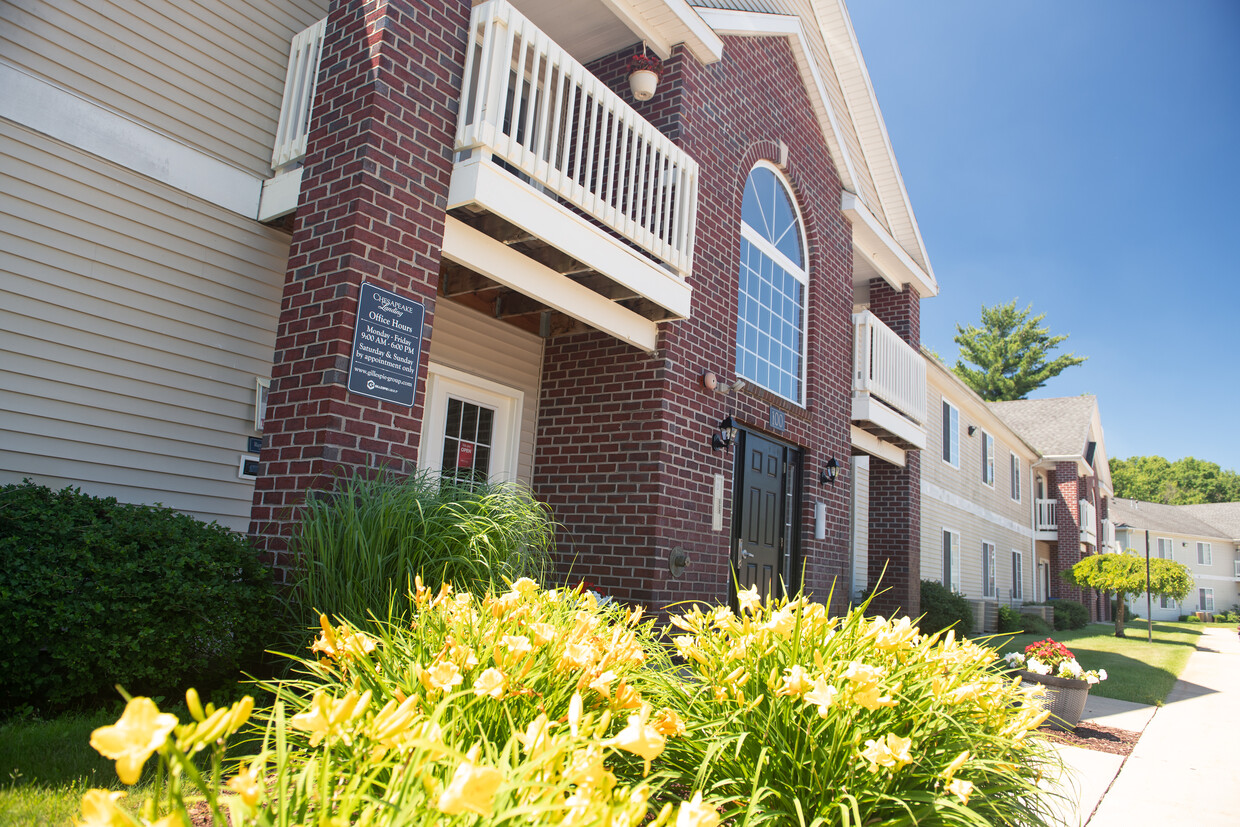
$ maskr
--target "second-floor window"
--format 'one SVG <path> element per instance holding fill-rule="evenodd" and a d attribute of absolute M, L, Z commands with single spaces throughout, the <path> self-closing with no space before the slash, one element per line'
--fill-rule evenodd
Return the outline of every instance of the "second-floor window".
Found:
<path fill-rule="evenodd" d="M 1173 541 L 1169 538 L 1157 538 L 1157 556 L 1161 559 L 1173 559 Z"/>
<path fill-rule="evenodd" d="M 736 374 L 796 404 L 803 404 L 805 337 L 808 275 L 804 242 L 799 214 L 789 190 L 773 167 L 763 163 L 753 169 L 746 182 L 742 204 L 737 331 Z"/>
<path fill-rule="evenodd" d="M 1011 483 L 1011 498 L 1016 501 L 1020 501 L 1021 497 L 1021 466 L 1019 457 L 1013 453 L 1010 457 Z"/>
<path fill-rule="evenodd" d="M 1199 565 L 1207 566 L 1212 565 L 1212 544 L 1204 542 L 1199 542 L 1196 544 L 1197 552 L 1197 561 Z"/>
<path fill-rule="evenodd" d="M 958 468 L 959 464 L 959 410 L 944 399 L 942 406 L 942 420 L 943 434 L 942 444 L 944 461 Z"/>
<path fill-rule="evenodd" d="M 995 479 L 995 469 L 994 440 L 992 436 L 983 431 L 982 434 L 982 482 L 993 487 Z"/>
<path fill-rule="evenodd" d="M 983 592 L 985 597 L 992 597 L 996 596 L 995 574 L 995 548 L 994 544 L 982 542 L 982 578 Z"/>

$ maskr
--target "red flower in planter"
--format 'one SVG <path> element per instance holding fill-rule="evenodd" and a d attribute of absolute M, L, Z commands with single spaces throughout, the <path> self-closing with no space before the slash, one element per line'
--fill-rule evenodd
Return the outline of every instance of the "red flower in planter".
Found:
<path fill-rule="evenodd" d="M 1075 660 L 1075 655 L 1063 644 L 1048 638 L 1044 640 L 1030 644 L 1025 649 L 1026 658 L 1035 658 L 1041 662 L 1053 668 L 1066 661 Z"/>
<path fill-rule="evenodd" d="M 661 78 L 664 68 L 661 60 L 656 56 L 643 53 L 633 55 L 629 60 L 628 65 L 628 72 L 630 75 L 638 71 L 649 71 L 655 73 L 656 76 Z"/>

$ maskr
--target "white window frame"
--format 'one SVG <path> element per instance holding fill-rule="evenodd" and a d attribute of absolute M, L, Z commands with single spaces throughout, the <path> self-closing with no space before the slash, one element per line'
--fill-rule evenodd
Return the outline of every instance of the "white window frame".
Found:
<path fill-rule="evenodd" d="M 1012 598 L 1018 600 L 1023 600 L 1023 553 L 1019 550 L 1013 549 L 1011 553 L 1012 555 Z"/>
<path fill-rule="evenodd" d="M 1160 609 L 1173 609 L 1177 608 L 1175 600 L 1165 595 L 1160 595 Z"/>
<path fill-rule="evenodd" d="M 1198 565 L 1205 566 L 1212 566 L 1212 544 L 1208 542 L 1197 542 L 1196 545 Z"/>
<path fill-rule="evenodd" d="M 961 562 L 960 533 L 951 529 L 944 527 L 942 531 L 943 547 L 943 584 L 951 591 L 957 594 L 961 593 Z"/>
<path fill-rule="evenodd" d="M 493 410 L 495 414 L 489 480 L 495 483 L 517 480 L 521 420 L 524 396 L 522 391 L 443 365 L 431 363 L 427 373 L 425 410 L 418 459 L 418 468 L 438 473 L 441 469 L 444 438 L 444 426 L 449 396 Z"/>
<path fill-rule="evenodd" d="M 1160 537 L 1156 538 L 1157 557 L 1160 559 L 1174 559 L 1174 542 L 1171 538 Z M 1163 553 L 1164 543 L 1166 548 L 1166 554 Z"/>
<path fill-rule="evenodd" d="M 795 213 L 802 254 L 805 260 L 805 267 L 798 266 L 766 239 L 762 237 L 760 231 L 740 220 L 740 235 L 780 267 L 786 270 L 803 285 L 802 316 L 800 326 L 800 397 L 793 399 L 765 386 L 754 376 L 748 376 L 741 370 L 740 359 L 737 359 L 737 374 L 776 396 L 804 407 L 807 390 L 808 337 L 809 283 L 809 248 L 804 218 L 791 183 L 778 166 L 763 160 L 755 164 L 746 177 L 743 186 L 747 189 L 750 177 L 757 168 L 765 168 L 771 171 L 784 189 Z M 734 346 L 739 358 L 740 346 L 740 309 L 738 306 L 736 317 L 737 328 Z M 738 262 L 738 280 L 742 264 Z M 740 288 L 738 283 L 737 294 L 739 299 Z"/>
<path fill-rule="evenodd" d="M 954 468 L 959 469 L 960 463 L 959 414 L 959 409 L 944 398 L 942 402 L 943 414 L 942 418 L 943 436 L 943 461 Z"/>
<path fill-rule="evenodd" d="M 1199 597 L 1199 611 L 1211 612 L 1215 612 L 1214 592 L 1213 588 L 1208 588 L 1202 587 L 1198 589 Z"/>
<path fill-rule="evenodd" d="M 267 402 L 270 386 L 270 378 L 256 376 L 254 415 L 254 420 L 253 427 L 256 432 L 263 433 L 265 423 Z"/>
<path fill-rule="evenodd" d="M 1013 452 L 1010 456 L 1011 488 L 1011 499 L 1017 502 L 1021 502 L 1021 466 L 1020 457 Z"/>
<path fill-rule="evenodd" d="M 995 482 L 995 442 L 993 437 L 983 430 L 981 434 L 982 438 L 981 442 L 982 450 L 982 482 L 993 489 Z"/>
<path fill-rule="evenodd" d="M 983 596 L 988 598 L 997 597 L 996 582 L 996 549 L 995 544 L 983 541 L 982 546 L 982 582 Z"/>

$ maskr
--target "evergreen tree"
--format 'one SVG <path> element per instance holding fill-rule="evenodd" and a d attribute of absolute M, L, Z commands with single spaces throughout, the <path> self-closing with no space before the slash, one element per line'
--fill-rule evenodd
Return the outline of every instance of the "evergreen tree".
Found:
<path fill-rule="evenodd" d="M 1052 336 L 1042 322 L 1046 314 L 1030 317 L 1032 305 L 1018 311 L 1015 298 L 1009 303 L 982 308 L 980 328 L 972 325 L 963 328 L 958 324 L 954 341 L 959 345 L 961 357 L 953 368 L 954 373 L 986 401 L 1004 401 L 1022 399 L 1067 368 L 1084 362 L 1087 357 L 1078 357 L 1070 353 L 1051 359 L 1049 354 L 1062 342 L 1067 339 L 1067 335 Z M 966 362 L 975 365 L 977 369 L 966 366 Z"/>

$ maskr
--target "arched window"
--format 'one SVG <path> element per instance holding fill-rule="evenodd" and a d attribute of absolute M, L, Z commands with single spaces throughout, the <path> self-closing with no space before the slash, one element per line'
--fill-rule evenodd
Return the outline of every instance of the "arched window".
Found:
<path fill-rule="evenodd" d="M 792 402 L 804 404 L 804 387 L 806 293 L 808 279 L 804 238 L 799 214 L 787 186 L 773 167 L 763 163 L 753 169 L 746 182 L 742 205 L 737 334 L 736 371 L 738 375 Z"/>

